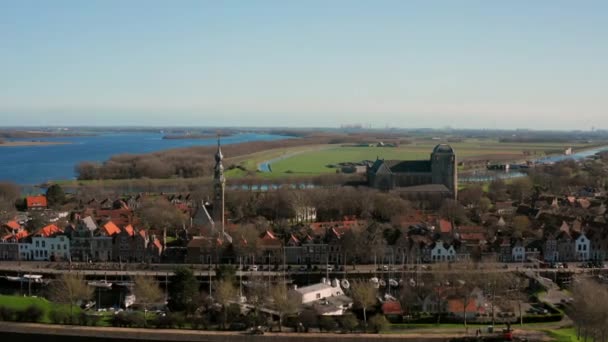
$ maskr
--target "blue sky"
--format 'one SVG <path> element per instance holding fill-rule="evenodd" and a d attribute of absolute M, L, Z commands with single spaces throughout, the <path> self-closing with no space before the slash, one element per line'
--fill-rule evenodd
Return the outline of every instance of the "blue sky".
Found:
<path fill-rule="evenodd" d="M 79 1 L 55 1 L 0 0 L 0 125 L 155 125 L 336 126 L 353 122 L 375 126 L 414 127 L 579 129 L 608 128 L 608 1 L 403 1 L 228 1 Z"/>

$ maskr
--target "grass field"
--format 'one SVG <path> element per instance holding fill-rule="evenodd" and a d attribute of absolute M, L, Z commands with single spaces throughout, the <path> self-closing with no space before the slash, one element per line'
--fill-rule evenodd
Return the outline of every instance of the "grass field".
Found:
<path fill-rule="evenodd" d="M 44 315 L 43 322 L 48 323 L 49 321 L 48 314 L 55 304 L 54 304 L 43 298 L 33 297 L 12 296 L 6 295 L 0 295 L 0 306 L 10 308 L 16 310 L 22 310 L 32 305 L 34 305 L 38 307 L 44 311 Z"/>
<path fill-rule="evenodd" d="M 359 162 L 364 160 L 387 159 L 413 160 L 418 159 L 428 159 L 437 141 L 424 141 L 408 145 L 403 145 L 399 147 L 371 147 L 337 146 L 327 149 L 305 152 L 272 163 L 272 173 L 281 174 L 318 174 L 335 172 L 334 168 L 326 166 L 343 162 Z M 563 150 L 568 145 L 560 143 L 540 143 L 536 144 L 524 143 L 503 143 L 493 140 L 470 140 L 450 144 L 456 152 L 459 160 L 478 157 L 485 159 L 525 159 L 524 151 L 528 152 L 531 158 L 538 158 L 546 155 L 547 151 L 556 151 Z M 574 147 L 584 147 L 584 145 L 574 145 Z"/>
<path fill-rule="evenodd" d="M 555 341 L 560 342 L 579 342 L 583 340 L 577 338 L 577 334 L 575 328 L 570 327 L 572 328 L 564 328 L 552 330 L 548 330 L 546 331 Z"/>

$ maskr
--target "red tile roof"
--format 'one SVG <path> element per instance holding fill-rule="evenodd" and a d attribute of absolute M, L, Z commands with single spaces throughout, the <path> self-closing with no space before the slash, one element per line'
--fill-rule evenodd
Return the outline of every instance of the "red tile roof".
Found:
<path fill-rule="evenodd" d="M 103 228 L 108 236 L 112 236 L 116 234 L 120 233 L 120 229 L 111 221 L 110 221 L 103 225 Z"/>
<path fill-rule="evenodd" d="M 465 312 L 464 307 L 464 301 L 461 299 L 449 299 L 448 302 L 448 312 L 455 313 L 461 313 Z M 478 311 L 476 300 L 472 299 L 471 299 L 467 302 L 466 311 L 468 313 L 477 313 Z"/>
<path fill-rule="evenodd" d="M 443 233 L 448 234 L 452 232 L 452 223 L 446 220 L 443 219 L 439 220 L 439 221 L 440 232 Z"/>
<path fill-rule="evenodd" d="M 19 230 L 21 228 L 20 224 L 16 221 L 13 220 L 6 223 L 5 226 L 13 230 Z"/>
<path fill-rule="evenodd" d="M 403 314 L 403 311 L 401 306 L 399 302 L 397 301 L 387 301 L 382 304 L 382 308 L 381 308 L 384 315 L 399 315 Z"/>
<path fill-rule="evenodd" d="M 128 226 L 124 227 L 124 231 L 130 236 L 134 236 L 135 232 L 133 227 L 131 226 L 133 225 L 126 225 Z"/>
<path fill-rule="evenodd" d="M 275 240 L 277 239 L 273 233 L 271 231 L 267 230 L 266 231 L 262 237 L 260 238 L 263 240 Z"/>
<path fill-rule="evenodd" d="M 37 236 L 38 235 L 45 237 L 48 237 L 58 233 L 62 233 L 63 232 L 60 228 L 53 224 L 52 224 L 44 227 L 37 232 Z"/>
<path fill-rule="evenodd" d="M 12 239 L 18 241 L 29 236 L 29 233 L 25 230 L 21 230 L 23 231 L 20 231 L 15 234 L 9 234 L 3 237 L 2 240 L 5 241 Z"/>
<path fill-rule="evenodd" d="M 30 196 L 26 197 L 27 208 L 39 208 L 43 207 L 46 208 L 47 206 L 47 200 L 45 196 L 41 195 L 37 196 Z"/>
<path fill-rule="evenodd" d="M 292 234 L 290 236 L 289 242 L 294 245 L 296 245 L 300 244 L 300 240 Z"/>
<path fill-rule="evenodd" d="M 155 241 L 153 242 L 156 247 L 157 247 L 159 251 L 162 251 L 162 245 L 159 239 L 157 238 L 153 240 Z"/>
<path fill-rule="evenodd" d="M 485 235 L 482 233 L 461 233 L 460 236 L 460 240 L 465 241 L 480 241 L 485 240 Z"/>

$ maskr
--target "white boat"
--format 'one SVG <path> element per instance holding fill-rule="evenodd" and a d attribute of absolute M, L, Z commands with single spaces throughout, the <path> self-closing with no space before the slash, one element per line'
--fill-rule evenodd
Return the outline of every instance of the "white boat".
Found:
<path fill-rule="evenodd" d="M 399 285 L 399 283 L 394 279 L 389 279 L 388 284 L 389 282 L 389 286 L 394 287 L 398 287 Z"/>
<path fill-rule="evenodd" d="M 386 282 L 382 279 L 379 280 L 379 284 L 381 287 L 385 287 L 386 286 Z"/>
<path fill-rule="evenodd" d="M 346 279 L 342 279 L 340 283 L 342 288 L 347 289 L 349 289 L 350 285 L 349 281 Z"/>
<path fill-rule="evenodd" d="M 12 282 L 35 283 L 38 284 L 44 283 L 43 275 L 26 274 L 21 277 L 17 276 L 5 276 L 5 279 Z"/>
<path fill-rule="evenodd" d="M 129 294 L 125 296 L 124 301 L 123 303 L 125 308 L 128 308 L 134 304 L 135 304 L 136 300 L 136 298 L 134 294 Z"/>
<path fill-rule="evenodd" d="M 371 279 L 370 277 L 370 282 L 372 283 L 375 288 L 379 288 L 380 284 L 379 285 L 379 281 L 377 277 L 372 277 Z"/>
<path fill-rule="evenodd" d="M 115 283 L 116 286 L 127 287 L 133 287 L 135 285 L 134 282 L 131 282 L 127 281 L 125 282 L 119 282 Z"/>
<path fill-rule="evenodd" d="M 101 280 L 99 281 L 92 281 L 88 282 L 88 285 L 94 287 L 109 289 L 112 287 L 112 283 L 105 280 Z"/>

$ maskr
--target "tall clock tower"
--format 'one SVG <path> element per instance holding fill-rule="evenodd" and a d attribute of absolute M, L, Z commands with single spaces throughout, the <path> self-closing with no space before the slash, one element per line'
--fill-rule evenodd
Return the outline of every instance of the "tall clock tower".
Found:
<path fill-rule="evenodd" d="M 217 151 L 215 155 L 215 162 L 213 188 L 214 188 L 213 207 L 213 219 L 216 225 L 220 225 L 222 234 L 224 233 L 225 207 L 224 197 L 225 193 L 225 183 L 224 170 L 222 162 L 223 160 L 223 156 L 221 150 L 220 138 L 218 135 L 218 146 Z"/>

